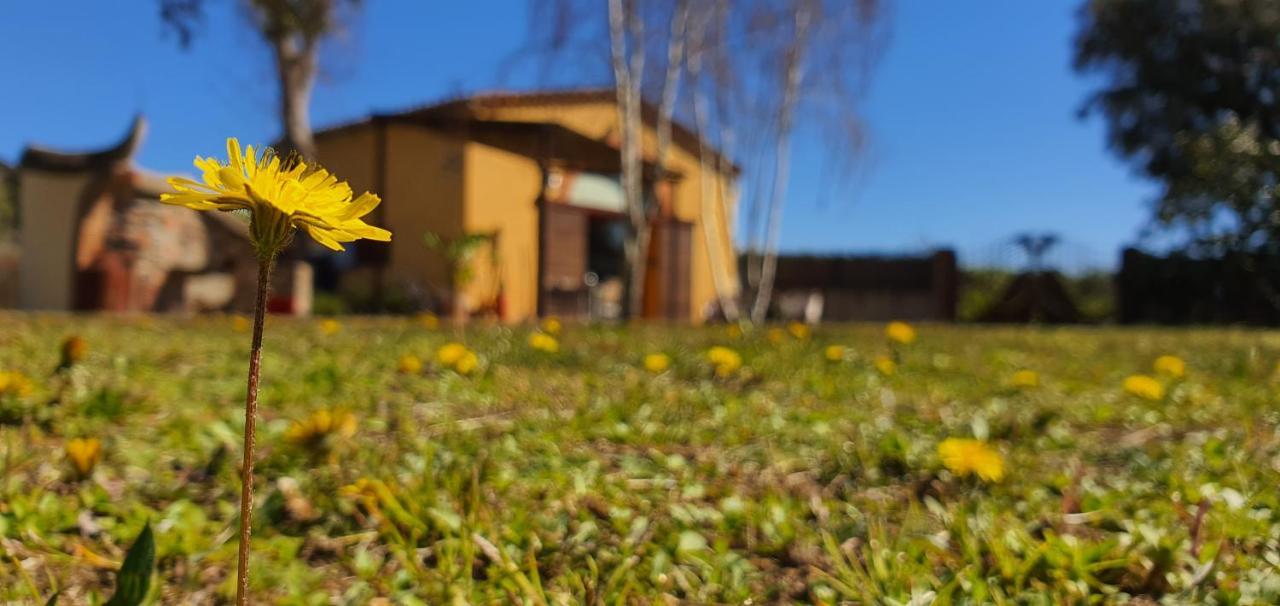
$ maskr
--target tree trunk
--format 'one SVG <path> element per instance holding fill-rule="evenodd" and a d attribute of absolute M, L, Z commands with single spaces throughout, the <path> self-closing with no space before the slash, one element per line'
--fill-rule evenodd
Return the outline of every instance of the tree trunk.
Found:
<path fill-rule="evenodd" d="M 701 85 L 703 61 L 703 40 L 706 24 L 699 18 L 690 29 L 690 45 L 695 49 L 688 54 L 688 65 L 694 99 L 694 117 L 699 136 L 700 190 L 703 240 L 708 252 L 709 269 L 712 275 L 714 289 L 721 312 L 728 322 L 738 322 L 739 312 L 736 299 L 730 295 L 730 289 L 724 282 L 726 271 L 721 254 L 724 244 L 716 211 L 728 221 L 728 215 L 724 202 L 727 193 L 722 188 L 722 180 L 728 172 L 724 155 L 727 150 L 726 137 L 721 138 L 721 152 L 714 163 L 710 160 L 707 139 L 710 122 L 706 94 Z M 712 173 L 718 177 L 713 184 Z"/>
<path fill-rule="evenodd" d="M 631 320 L 642 312 L 644 281 L 648 249 L 649 231 L 648 210 L 645 206 L 640 148 L 641 142 L 641 80 L 643 72 L 643 22 L 634 12 L 634 4 L 630 5 L 631 11 L 624 9 L 623 0 L 609 0 L 609 27 L 611 46 L 611 62 L 614 72 L 619 121 L 621 178 L 627 210 L 628 230 L 624 248 L 627 260 L 624 276 L 623 316 Z"/>
<path fill-rule="evenodd" d="M 789 129 L 779 133 L 775 163 L 775 172 L 766 227 L 767 231 L 765 246 L 760 264 L 759 283 L 751 315 L 752 323 L 759 325 L 765 321 L 771 301 L 776 272 L 781 219 L 786 182 L 789 170 L 789 142 L 790 136 Z"/>
<path fill-rule="evenodd" d="M 776 272 L 782 213 L 789 170 L 791 124 L 802 78 L 805 46 L 810 43 L 808 32 L 811 19 L 805 4 L 801 2 L 795 14 L 794 38 L 786 59 L 783 76 L 783 90 L 778 119 L 778 136 L 774 156 L 775 166 L 765 228 L 766 238 L 759 276 L 760 280 L 751 314 L 752 322 L 758 325 L 765 321 L 771 301 Z"/>
<path fill-rule="evenodd" d="M 291 39 L 277 39 L 272 44 L 275 55 L 280 86 L 280 109 L 283 128 L 283 151 L 296 153 L 305 158 L 314 159 L 316 155 L 316 148 L 309 116 L 309 107 L 315 82 L 317 61 L 317 48 L 313 43 L 296 41 Z"/>

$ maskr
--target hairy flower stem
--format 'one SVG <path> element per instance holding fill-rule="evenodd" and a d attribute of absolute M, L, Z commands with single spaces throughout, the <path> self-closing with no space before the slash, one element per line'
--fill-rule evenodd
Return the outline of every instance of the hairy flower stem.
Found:
<path fill-rule="evenodd" d="M 253 504 L 253 471 L 259 375 L 263 333 L 270 281 L 275 258 L 274 253 L 259 255 L 258 278 L 246 398 L 242 470 L 241 472 L 242 488 L 240 506 L 240 524 L 237 581 L 237 606 L 248 605 L 248 564 L 251 530 L 251 519 Z"/>

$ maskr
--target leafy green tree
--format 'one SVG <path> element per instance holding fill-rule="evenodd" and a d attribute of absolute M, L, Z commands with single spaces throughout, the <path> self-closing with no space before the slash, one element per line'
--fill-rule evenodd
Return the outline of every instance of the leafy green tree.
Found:
<path fill-rule="evenodd" d="M 1154 212 L 1157 225 L 1187 231 L 1193 250 L 1213 253 L 1242 252 L 1267 255 L 1280 253 L 1280 75 L 1280 3 L 1275 0 L 1089 0 L 1082 7 L 1074 61 L 1079 72 L 1102 77 L 1103 84 L 1085 104 L 1084 113 L 1098 112 L 1106 118 L 1110 145 L 1141 172 L 1162 184 Z"/>

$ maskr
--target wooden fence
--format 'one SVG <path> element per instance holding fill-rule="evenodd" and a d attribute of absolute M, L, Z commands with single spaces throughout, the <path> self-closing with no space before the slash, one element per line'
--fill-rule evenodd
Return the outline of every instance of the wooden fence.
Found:
<path fill-rule="evenodd" d="M 1135 249 L 1126 249 L 1123 254 L 1122 267 L 1117 277 L 1118 321 L 1122 323 L 1177 324 L 1234 324 L 1273 325 L 1280 324 L 1280 258 L 1237 255 L 1220 258 L 1193 258 L 1179 253 L 1165 257 L 1151 255 Z"/>
<path fill-rule="evenodd" d="M 779 257 L 774 300 L 774 317 L 792 318 L 800 317 L 796 310 L 805 307 L 800 302 L 820 298 L 821 318 L 826 321 L 884 321 L 888 320 L 951 321 L 955 320 L 959 272 L 955 253 L 950 250 L 940 250 L 930 254 L 918 256 L 838 256 L 786 255 Z M 748 279 L 745 256 L 740 259 L 740 277 Z M 744 284 L 744 292 L 751 292 L 750 285 Z"/>

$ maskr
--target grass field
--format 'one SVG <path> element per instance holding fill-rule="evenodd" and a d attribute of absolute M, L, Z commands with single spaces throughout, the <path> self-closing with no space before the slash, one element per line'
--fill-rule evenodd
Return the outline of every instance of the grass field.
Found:
<path fill-rule="evenodd" d="M 1280 334 L 1243 330 L 1045 329 L 921 326 L 910 344 L 891 343 L 880 325 L 817 327 L 808 337 L 779 330 L 736 335 L 725 328 L 562 328 L 555 353 L 530 347 L 530 329 L 425 327 L 415 319 L 269 320 L 264 362 L 253 571 L 255 604 L 767 604 L 929 604 L 1280 603 L 1280 445 L 1277 368 Z M 220 604 L 233 592 L 240 439 L 248 335 L 242 318 L 101 318 L 0 314 L 0 371 L 19 371 L 31 379 L 29 390 L 9 375 L 0 409 L 0 603 L 40 603 L 57 589 L 65 605 L 110 595 L 114 566 L 148 519 L 154 527 L 159 557 L 151 596 L 156 604 Z M 984 439 L 1004 462 L 999 482 L 949 471 L 937 448 L 947 437 Z M 467 376 L 441 366 L 436 351 L 455 340 L 476 354 Z M 57 374 L 60 342 L 74 334 L 88 344 L 85 357 Z M 1131 374 L 1151 375 L 1160 393 L 1133 394 L 1122 387 Z M 707 351 L 718 344 L 741 356 L 741 368 L 708 362 Z M 1185 374 L 1152 368 L 1161 354 L 1186 360 Z"/>

